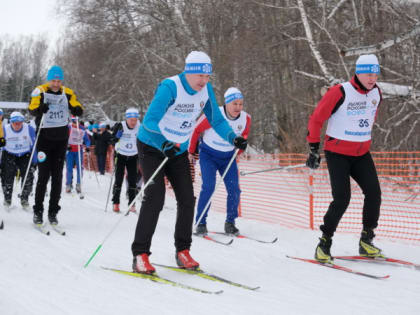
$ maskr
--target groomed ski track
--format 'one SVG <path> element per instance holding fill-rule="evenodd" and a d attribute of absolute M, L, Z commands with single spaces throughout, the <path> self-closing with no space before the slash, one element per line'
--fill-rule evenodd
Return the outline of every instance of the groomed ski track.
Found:
<path fill-rule="evenodd" d="M 285 255 L 312 258 L 320 233 L 316 231 L 287 229 L 282 227 L 249 220 L 239 219 L 238 226 L 244 234 L 264 239 L 280 238 L 275 244 L 262 244 L 244 239 L 237 239 L 229 246 L 223 246 L 193 236 L 192 256 L 200 263 L 203 270 L 234 281 L 261 288 L 256 291 L 250 291 L 157 267 L 158 274 L 163 277 L 212 291 L 223 290 L 223 294 L 212 296 L 105 271 L 100 266 L 130 270 L 132 259 L 130 248 L 138 216 L 131 214 L 123 220 L 115 232 L 108 240 L 88 268 L 82 268 L 90 256 L 121 215 L 104 211 L 106 197 L 110 176 L 101 176 L 99 189 L 93 175 L 86 172 L 83 184 L 85 200 L 63 192 L 58 220 L 66 232 L 64 237 L 52 231 L 48 237 L 32 227 L 32 214 L 22 211 L 17 198 L 13 200 L 14 209 L 7 214 L 1 206 L 0 218 L 4 220 L 4 230 L 0 230 L 0 311 L 1 315 L 18 314 L 183 314 L 233 314 L 411 314 L 419 314 L 420 306 L 419 294 L 420 286 L 418 271 L 390 266 L 339 261 L 342 265 L 373 274 L 391 274 L 389 280 L 377 281 L 289 259 Z M 173 241 L 176 201 L 168 197 L 161 215 L 152 245 L 151 262 L 170 265 L 175 265 Z M 375 243 L 389 256 L 420 263 L 420 247 L 378 238 Z M 334 238 L 332 253 L 338 255 L 357 255 L 358 236 L 348 234 L 339 234 Z M 213 211 L 208 217 L 208 228 L 214 230 L 223 230 L 224 216 Z M 127 209 L 123 186 L 121 207 L 124 214 Z"/>

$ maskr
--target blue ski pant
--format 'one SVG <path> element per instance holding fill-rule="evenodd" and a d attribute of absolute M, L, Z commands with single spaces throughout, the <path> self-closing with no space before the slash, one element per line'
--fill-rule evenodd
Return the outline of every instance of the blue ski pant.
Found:
<path fill-rule="evenodd" d="M 200 157 L 199 159 L 202 177 L 202 185 L 197 208 L 196 223 L 204 210 L 204 208 L 215 189 L 216 177 L 216 172 L 219 172 L 221 177 L 230 161 L 233 154 L 221 156 L 218 156 L 210 151 L 201 149 L 200 153 Z M 227 213 L 226 222 L 234 223 L 235 220 L 238 216 L 238 208 L 240 200 L 240 194 L 237 164 L 235 160 L 231 165 L 224 179 L 224 183 L 227 191 Z M 207 215 L 211 205 L 211 203 L 208 207 L 199 224 L 206 224 Z"/>
<path fill-rule="evenodd" d="M 73 174 L 73 170 L 75 164 L 76 165 L 77 175 L 77 183 L 80 184 L 80 178 L 79 159 L 78 152 L 74 152 L 68 151 L 66 155 L 66 169 L 67 167 L 66 174 L 66 185 L 72 185 Z M 81 164 L 81 168 L 83 171 L 83 152 L 81 149 L 80 154 Z"/>

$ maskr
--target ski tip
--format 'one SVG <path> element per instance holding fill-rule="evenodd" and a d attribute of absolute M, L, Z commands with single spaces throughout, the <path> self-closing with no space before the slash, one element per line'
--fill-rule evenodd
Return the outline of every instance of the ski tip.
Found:
<path fill-rule="evenodd" d="M 218 290 L 220 291 L 215 291 L 212 293 L 218 295 L 223 293 L 225 291 L 222 290 Z"/>
<path fill-rule="evenodd" d="M 245 176 L 246 173 L 243 171 L 241 171 L 240 174 L 241 176 Z"/>
<path fill-rule="evenodd" d="M 4 222 L 2 221 L 1 220 L 0 227 L 1 230 L 4 229 Z"/>
<path fill-rule="evenodd" d="M 227 241 L 226 245 L 229 245 L 233 243 L 234 239 L 232 238 L 228 243 Z"/>
<path fill-rule="evenodd" d="M 270 242 L 273 243 L 277 242 L 278 238 L 279 237 L 275 237 L 275 239 L 273 239 L 273 241 Z"/>

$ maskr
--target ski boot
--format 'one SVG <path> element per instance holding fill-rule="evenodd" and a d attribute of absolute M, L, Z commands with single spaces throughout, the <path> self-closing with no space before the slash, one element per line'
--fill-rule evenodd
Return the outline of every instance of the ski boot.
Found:
<path fill-rule="evenodd" d="M 320 242 L 318 244 L 316 248 L 315 254 L 315 258 L 318 262 L 328 264 L 333 264 L 333 258 L 331 255 L 330 250 L 332 243 L 332 238 L 327 236 L 324 233 L 321 238 L 319 238 Z"/>
<path fill-rule="evenodd" d="M 155 273 L 155 268 L 150 264 L 149 259 L 149 255 L 145 253 L 138 255 L 133 258 L 133 263 L 132 267 L 134 273 L 151 274 Z"/>
<path fill-rule="evenodd" d="M 11 200 L 4 200 L 3 204 L 6 211 L 9 212 L 10 212 L 11 208 Z"/>
<path fill-rule="evenodd" d="M 65 188 L 66 193 L 71 193 L 71 187 L 72 189 L 71 185 L 66 185 L 66 190 Z"/>
<path fill-rule="evenodd" d="M 226 222 L 225 221 L 224 229 L 226 234 L 237 236 L 241 233 L 240 232 L 239 229 L 237 229 L 234 223 Z"/>
<path fill-rule="evenodd" d="M 49 221 L 51 225 L 58 225 L 57 214 L 58 213 L 49 213 L 48 216 Z"/>
<path fill-rule="evenodd" d="M 208 234 L 208 230 L 207 229 L 206 224 L 199 224 L 196 229 L 195 235 L 196 234 L 198 236 L 204 236 Z"/>
<path fill-rule="evenodd" d="M 375 235 L 372 229 L 367 229 L 362 231 L 361 236 L 359 243 L 359 252 L 360 256 L 372 258 L 385 258 L 385 256 L 381 253 L 381 249 L 372 244 L 373 239 Z"/>
<path fill-rule="evenodd" d="M 192 270 L 197 270 L 199 267 L 199 263 L 197 262 L 191 257 L 188 249 L 187 249 L 177 252 L 175 256 L 177 264 L 180 268 Z"/>
<path fill-rule="evenodd" d="M 34 211 L 33 222 L 36 225 L 42 225 L 43 223 L 43 214 L 38 212 Z"/>
<path fill-rule="evenodd" d="M 27 199 L 21 199 L 21 205 L 22 207 L 26 212 L 29 208 L 29 203 Z"/>
<path fill-rule="evenodd" d="M 78 184 L 76 184 L 75 190 L 76 188 L 76 193 L 79 193 L 80 195 L 81 191 L 81 186 L 79 182 Z"/>
<path fill-rule="evenodd" d="M 120 211 L 120 209 L 119 204 L 114 204 L 113 207 L 113 211 L 117 213 L 121 212 Z"/>

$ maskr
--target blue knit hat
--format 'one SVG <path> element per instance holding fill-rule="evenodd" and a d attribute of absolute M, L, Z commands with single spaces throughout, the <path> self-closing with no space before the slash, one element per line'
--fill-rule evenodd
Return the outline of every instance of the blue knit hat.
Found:
<path fill-rule="evenodd" d="M 62 69 L 60 66 L 54 65 L 48 70 L 47 77 L 47 81 L 55 80 L 59 80 L 63 81 L 64 79 L 64 74 Z"/>

